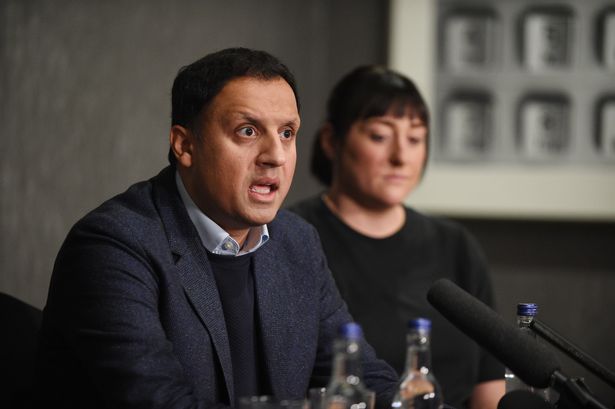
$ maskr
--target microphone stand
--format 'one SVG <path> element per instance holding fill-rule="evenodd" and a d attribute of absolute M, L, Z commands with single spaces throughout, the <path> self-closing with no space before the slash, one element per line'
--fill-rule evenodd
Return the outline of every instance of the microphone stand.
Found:
<path fill-rule="evenodd" d="M 594 409 L 609 409 L 609 408 L 597 400 L 589 391 L 582 379 L 576 378 L 570 378 L 559 371 L 555 371 L 552 377 L 552 387 L 559 392 L 560 396 L 556 406 L 559 409 L 577 409 L 581 408 Z"/>
<path fill-rule="evenodd" d="M 615 388 L 615 375 L 582 350 L 569 342 L 563 337 L 545 324 L 534 318 L 530 324 L 531 330 L 587 369 L 610 386 Z"/>

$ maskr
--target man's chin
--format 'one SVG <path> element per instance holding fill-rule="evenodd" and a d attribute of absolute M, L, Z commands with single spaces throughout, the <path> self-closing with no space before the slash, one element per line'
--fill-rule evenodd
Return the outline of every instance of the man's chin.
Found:
<path fill-rule="evenodd" d="M 283 202 L 279 197 L 278 199 L 269 203 L 262 203 L 248 202 L 246 206 L 241 209 L 236 210 L 241 210 L 241 214 L 236 214 L 237 219 L 241 219 L 244 223 L 254 227 L 269 223 L 273 221 L 281 207 Z"/>
<path fill-rule="evenodd" d="M 275 211 L 272 209 L 265 212 L 256 212 L 248 216 L 247 221 L 251 227 L 255 227 L 270 223 L 273 221 L 276 216 L 278 211 L 279 211 L 279 207 L 276 207 Z"/>

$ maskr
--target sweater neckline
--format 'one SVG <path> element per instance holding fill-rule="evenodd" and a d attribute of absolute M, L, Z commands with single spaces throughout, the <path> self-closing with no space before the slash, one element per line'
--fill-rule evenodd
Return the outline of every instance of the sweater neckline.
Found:
<path fill-rule="evenodd" d="M 409 209 L 405 206 L 403 206 L 406 216 L 405 221 L 399 229 L 389 236 L 378 238 L 367 236 L 357 231 L 345 222 L 334 212 L 326 204 L 323 197 L 325 193 L 318 196 L 319 206 L 324 209 L 325 214 L 340 228 L 349 234 L 361 240 L 373 243 L 386 243 L 390 241 L 395 241 L 407 229 L 411 213 Z"/>

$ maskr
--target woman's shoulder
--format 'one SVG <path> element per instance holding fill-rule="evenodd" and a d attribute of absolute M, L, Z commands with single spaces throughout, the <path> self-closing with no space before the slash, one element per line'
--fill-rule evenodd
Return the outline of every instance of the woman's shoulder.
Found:
<path fill-rule="evenodd" d="M 427 245 L 435 248 L 442 259 L 453 261 L 456 268 L 454 276 L 456 281 L 473 294 L 477 294 L 476 284 L 484 280 L 487 274 L 487 262 L 481 246 L 476 237 L 459 222 L 442 216 L 429 215 L 418 212 L 412 209 L 408 209 L 409 221 L 408 226 L 414 221 L 415 237 Z"/>
<path fill-rule="evenodd" d="M 423 241 L 446 251 L 451 254 L 455 254 L 465 257 L 482 253 L 480 246 L 476 238 L 461 223 L 443 216 L 426 214 L 407 207 L 406 206 L 407 216 L 406 230 L 416 239 L 424 240 Z"/>
<path fill-rule="evenodd" d="M 418 211 L 410 207 L 405 206 L 407 221 L 406 226 L 414 230 L 420 230 L 427 233 L 450 236 L 465 236 L 467 233 L 464 227 L 457 222 L 443 216 L 426 214 Z"/>

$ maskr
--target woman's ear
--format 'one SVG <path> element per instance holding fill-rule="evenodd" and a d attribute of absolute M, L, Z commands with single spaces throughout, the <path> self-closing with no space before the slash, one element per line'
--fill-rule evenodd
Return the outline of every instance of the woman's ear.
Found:
<path fill-rule="evenodd" d="M 319 137 L 321 148 L 323 152 L 328 159 L 333 162 L 335 158 L 336 154 L 337 142 L 335 139 L 333 127 L 330 123 L 325 123 L 321 128 L 319 133 Z"/>
<path fill-rule="evenodd" d="M 192 167 L 192 158 L 194 151 L 196 140 L 195 135 L 188 129 L 180 125 L 172 125 L 169 136 L 171 149 L 177 161 L 177 163 L 186 168 Z"/>

